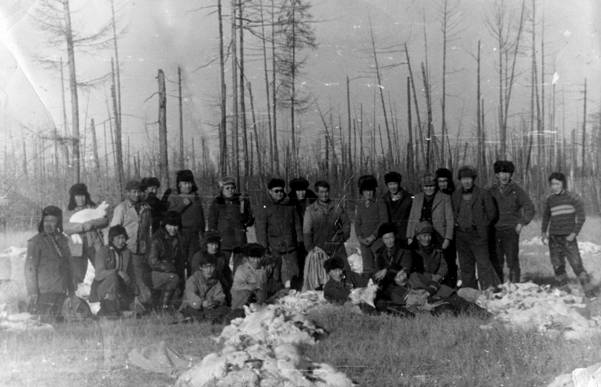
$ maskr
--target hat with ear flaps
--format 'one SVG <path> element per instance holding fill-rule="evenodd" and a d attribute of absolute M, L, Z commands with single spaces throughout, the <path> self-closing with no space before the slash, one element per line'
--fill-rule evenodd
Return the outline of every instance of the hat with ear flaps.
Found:
<path fill-rule="evenodd" d="M 375 191 L 378 185 L 377 179 L 372 175 L 364 175 L 359 178 L 358 183 L 359 191 L 360 193 L 364 191 Z"/>
<path fill-rule="evenodd" d="M 344 264 L 341 259 L 340 259 L 336 257 L 332 257 L 334 258 L 330 258 L 325 261 L 324 260 L 323 266 L 326 272 L 327 273 L 328 273 L 333 270 L 338 269 L 344 269 Z"/>

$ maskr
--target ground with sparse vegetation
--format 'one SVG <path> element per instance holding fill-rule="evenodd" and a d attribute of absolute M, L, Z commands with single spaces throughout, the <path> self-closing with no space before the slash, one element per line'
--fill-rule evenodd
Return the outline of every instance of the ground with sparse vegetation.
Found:
<path fill-rule="evenodd" d="M 316 361 L 327 362 L 345 372 L 361 386 L 545 386 L 557 375 L 601 361 L 601 335 L 584 342 L 570 342 L 560 338 L 549 338 L 533 332 L 511 331 L 501 327 L 482 330 L 483 320 L 469 317 L 435 317 L 423 315 L 412 319 L 358 315 L 353 309 L 332 306 L 319 309 L 310 315 L 331 333 L 314 347 L 306 348 L 306 354 Z M 212 338 L 222 327 L 203 324 L 172 325 L 172 317 L 155 315 L 138 320 L 108 321 L 104 320 L 58 325 L 54 332 L 37 332 L 14 334 L 0 333 L 0 384 L 8 386 L 170 386 L 175 379 L 141 370 L 128 364 L 127 355 L 130 350 L 162 339 L 179 353 L 201 357 L 215 350 L 217 345 Z M 546 248 L 535 242 L 523 247 L 522 261 L 525 276 L 544 282 L 553 275 Z M 587 221 L 580 240 L 598 243 L 599 219 Z M 601 264 L 595 254 L 584 254 L 585 265 L 598 281 L 601 277 Z M 24 243 L 29 233 L 0 236 L 0 247 Z M 538 235 L 539 225 L 528 226 L 522 240 L 531 240 Z M 590 304 L 593 311 L 601 310 L 596 299 Z"/>

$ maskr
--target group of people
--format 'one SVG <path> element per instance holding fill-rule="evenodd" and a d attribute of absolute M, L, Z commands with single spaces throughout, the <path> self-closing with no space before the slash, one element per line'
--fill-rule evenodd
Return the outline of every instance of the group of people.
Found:
<path fill-rule="evenodd" d="M 96 208 L 85 185 L 80 183 L 71 186 L 66 213 L 54 205 L 44 208 L 37 234 L 29 241 L 25 269 L 27 289 L 32 309 L 45 316 L 58 317 L 64 301 L 83 280 L 89 263 L 96 269 L 89 300 L 100 302 L 102 315 L 118 315 L 125 310 L 176 310 L 187 319 L 214 319 L 226 316 L 252 302 L 262 303 L 282 289 L 323 289 L 327 300 L 345 302 L 352 287 L 365 287 L 370 279 L 379 285 L 377 300 L 387 306 L 404 304 L 410 289 L 424 289 L 434 297 L 456 302 L 455 292 L 458 286 L 485 289 L 497 286 L 505 280 L 520 282 L 519 234 L 535 215 L 534 205 L 526 192 L 512 180 L 514 164 L 500 159 L 493 165 L 497 182 L 487 189 L 478 187 L 476 171 L 468 165 L 458 169 L 456 190 L 451 171 L 440 167 L 435 174 L 425 173 L 421 179 L 421 192 L 414 195 L 402 187 L 402 175 L 393 171 L 384 174 L 386 194 L 377 197 L 378 179 L 371 175 L 362 176 L 358 182 L 360 197 L 354 216 L 354 226 L 362 264 L 351 269 L 345 244 L 351 234 L 351 221 L 343 202 L 330 199 L 330 184 L 322 180 L 315 182 L 313 192 L 305 178 L 292 179 L 287 193 L 285 180 L 274 178 L 267 185 L 267 199 L 253 210 L 249 200 L 238 192 L 235 179 L 226 177 L 219 181 L 219 194 L 210 203 L 206 218 L 193 173 L 189 170 L 177 171 L 175 192 L 169 189 L 159 198 L 160 181 L 153 177 L 126 183 L 124 200 L 108 215 L 77 224 L 68 220 L 79 211 Z M 553 268 L 560 285 L 567 282 L 565 263 L 566 257 L 586 291 L 590 280 L 581 260 L 576 239 L 585 219 L 582 199 L 567 190 L 565 175 L 554 173 L 548 178 L 552 194 L 545 201 L 542 225 L 543 239 L 548 240 Z M 247 229 L 254 225 L 257 243 L 247 243 Z M 506 261 L 509 273 L 504 279 L 503 266 Z"/>

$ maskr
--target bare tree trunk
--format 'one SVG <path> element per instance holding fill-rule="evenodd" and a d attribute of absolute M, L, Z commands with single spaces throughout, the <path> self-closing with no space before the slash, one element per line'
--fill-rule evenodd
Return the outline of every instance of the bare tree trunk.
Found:
<path fill-rule="evenodd" d="M 380 94 L 380 100 L 384 117 L 385 127 L 387 135 L 388 143 L 388 159 L 392 162 L 393 155 L 391 135 L 385 103 L 384 97 L 382 80 L 378 61 L 377 56 L 375 43 L 375 39 L 373 31 L 373 27 L 370 20 L 370 33 L 372 48 L 373 57 L 375 65 L 379 92 Z"/>
<path fill-rule="evenodd" d="M 483 167 L 483 153 L 484 155 L 483 149 L 484 145 L 483 143 L 483 139 L 481 115 L 481 78 L 480 74 L 481 70 L 481 42 L 482 41 L 478 40 L 477 51 L 477 97 L 476 101 L 477 103 L 477 143 L 478 141 L 477 150 L 477 167 L 480 172 Z"/>
<path fill-rule="evenodd" d="M 26 141 L 24 136 L 22 142 L 23 156 L 23 160 L 22 158 L 23 166 L 23 172 L 24 176 L 28 177 L 28 167 L 27 156 Z"/>
<path fill-rule="evenodd" d="M 159 173 L 162 186 L 169 187 L 168 151 L 167 136 L 167 126 L 166 111 L 167 103 L 165 85 L 165 78 L 163 70 L 159 69 L 158 72 L 159 104 L 158 109 L 159 147 Z"/>
<path fill-rule="evenodd" d="M 427 130 L 426 145 L 426 170 L 430 169 L 431 148 L 432 136 L 433 136 L 432 129 L 432 111 L 430 94 L 430 90 L 429 81 L 427 77 L 426 69 L 423 61 L 421 66 L 424 85 L 426 96 L 427 112 L 428 120 L 427 124 L 428 126 Z"/>
<path fill-rule="evenodd" d="M 98 146 L 96 130 L 95 123 L 94 119 L 92 117 L 90 124 L 91 133 L 92 137 L 93 157 L 94 157 L 95 172 L 96 176 L 100 176 L 100 163 L 98 150 Z"/>
<path fill-rule="evenodd" d="M 219 128 L 220 149 L 219 158 L 219 173 L 224 176 L 227 172 L 227 112 L 226 114 L 227 104 L 226 100 L 227 98 L 225 78 L 224 38 L 223 25 L 222 0 L 218 0 L 218 12 L 219 34 L 219 47 L 220 69 L 220 108 L 221 116 Z"/>
<path fill-rule="evenodd" d="M 442 68 L 442 85 L 441 120 L 441 139 L 442 143 L 441 156 L 442 164 L 446 166 L 445 156 L 445 147 L 446 125 L 446 79 L 447 45 L 447 37 L 449 16 L 448 9 L 448 0 L 444 0 L 443 4 L 442 27 L 443 37 Z"/>
<path fill-rule="evenodd" d="M 64 67 L 63 62 L 61 57 L 60 61 L 61 77 L 61 92 L 62 104 L 63 122 L 64 138 L 70 138 L 71 134 L 68 127 L 67 113 L 66 102 L 65 90 L 64 71 Z M 63 149 L 65 153 L 65 159 L 66 167 L 70 168 L 69 146 L 64 146 Z M 59 141 L 59 137 L 55 140 Z"/>
<path fill-rule="evenodd" d="M 232 171 L 233 170 L 238 187 L 240 187 L 240 175 L 239 152 L 239 133 L 238 110 L 238 73 L 237 44 L 236 31 L 237 5 L 236 0 L 232 0 L 231 5 L 231 33 L 232 77 L 232 99 L 233 121 L 232 139 L 233 149 L 233 155 L 232 159 L 233 165 Z"/>
<path fill-rule="evenodd" d="M 269 165 L 270 171 L 273 171 L 274 153 L 273 131 L 272 124 L 271 109 L 270 92 L 268 71 L 267 58 L 267 51 L 266 42 L 267 38 L 265 32 L 265 22 L 263 8 L 263 0 L 259 0 L 260 14 L 261 31 L 262 37 L 261 41 L 262 43 L 262 48 L 264 71 L 264 76 L 266 96 L 267 114 L 268 121 L 269 155 Z"/>
<path fill-rule="evenodd" d="M 425 163 L 425 157 L 426 159 L 423 143 L 424 142 L 422 129 L 423 130 L 417 95 L 415 84 L 415 79 L 413 75 L 410 58 L 406 42 L 404 45 L 404 49 L 408 67 L 410 80 L 411 80 L 411 84 L 414 103 L 417 121 L 418 126 L 419 142 L 419 148 L 421 151 L 422 158 Z"/>
<path fill-rule="evenodd" d="M 584 91 L 583 112 L 582 135 L 582 163 L 581 161 L 582 169 L 581 176 L 583 177 L 587 175 L 585 170 L 586 164 L 586 134 L 587 112 L 587 80 L 585 77 L 584 84 Z"/>
<path fill-rule="evenodd" d="M 353 176 L 353 171 L 352 148 L 352 139 L 351 112 L 350 89 L 350 80 L 347 74 L 346 76 L 346 88 L 347 116 L 348 138 L 348 153 L 347 151 L 348 160 L 349 176 Z"/>
<path fill-rule="evenodd" d="M 245 185 L 247 189 L 250 166 L 248 142 L 248 131 L 246 115 L 245 94 L 245 84 L 244 43 L 244 16 L 242 0 L 238 0 L 239 42 L 239 51 L 240 49 L 239 58 L 240 80 L 239 89 L 240 87 L 240 105 L 242 122 L 243 138 L 244 166 Z"/>
<path fill-rule="evenodd" d="M 65 25 L 65 34 L 67 46 L 70 81 L 69 80 L 71 95 L 72 117 L 72 131 L 73 147 L 74 169 L 75 174 L 73 179 L 77 182 L 80 182 L 80 172 L 79 127 L 79 119 L 78 96 L 76 70 L 73 37 L 71 23 L 71 17 L 69 4 L 69 0 L 62 0 L 64 13 Z"/>
<path fill-rule="evenodd" d="M 257 162 L 259 171 L 259 175 L 262 177 L 264 175 L 263 162 L 261 151 L 259 143 L 259 138 L 256 118 L 254 106 L 254 100 L 252 90 L 252 86 L 249 81 L 247 86 L 250 100 L 252 117 L 253 125 L 252 123 L 254 133 L 256 150 L 257 156 Z"/>
<path fill-rule="evenodd" d="M 363 127 L 364 121 L 363 108 L 363 104 L 361 104 L 360 107 L 360 124 L 359 128 L 360 150 L 360 154 L 359 159 L 360 169 L 361 173 L 362 173 L 364 166 L 363 161 L 364 163 L 364 125 Z"/>
<path fill-rule="evenodd" d="M 114 65 L 113 60 L 111 60 L 112 78 L 111 92 L 111 96 L 113 103 L 113 116 L 115 121 L 114 134 L 115 139 L 114 143 L 115 147 L 116 172 L 118 179 L 120 190 L 122 192 L 124 188 L 125 181 L 124 172 L 123 160 L 122 139 L 122 131 L 121 124 L 118 118 L 118 105 L 116 91 L 115 78 Z"/>
<path fill-rule="evenodd" d="M 541 139 L 542 150 L 543 160 L 546 160 L 546 141 L 547 143 L 545 132 L 545 67 L 544 34 L 544 0 L 543 1 L 543 5 L 541 8 L 541 72 L 540 76 L 541 84 L 541 90 L 540 119 L 540 133 L 543 135 Z"/>
<path fill-rule="evenodd" d="M 410 175 L 410 179 L 414 178 L 415 165 L 414 164 L 413 140 L 412 117 L 411 94 L 411 84 L 410 77 L 407 77 L 406 81 L 407 97 L 407 119 L 408 131 L 407 154 L 407 167 Z"/>
<path fill-rule="evenodd" d="M 277 95 L 276 90 L 277 86 L 276 81 L 276 51 L 275 28 L 275 4 L 274 0 L 271 0 L 271 35 L 272 63 L 272 100 L 273 122 L 273 135 L 274 157 L 273 164 L 274 162 L 275 169 L 274 171 L 275 175 L 279 175 L 279 155 L 278 151 L 277 128 Z"/>
<path fill-rule="evenodd" d="M 178 66 L 178 100 L 179 122 L 179 169 L 182 170 L 185 168 L 184 153 L 184 141 L 183 118 L 183 108 L 182 87 L 182 83 L 181 68 L 182 67 Z"/>

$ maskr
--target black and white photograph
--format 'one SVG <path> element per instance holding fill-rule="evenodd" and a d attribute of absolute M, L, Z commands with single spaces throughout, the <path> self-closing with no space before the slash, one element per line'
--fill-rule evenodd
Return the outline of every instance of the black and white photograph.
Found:
<path fill-rule="evenodd" d="M 140 386 L 161 387 L 391 387 L 412 386 L 601 387 L 601 1 L 591 0 L 0 0 L 0 387 Z"/>

